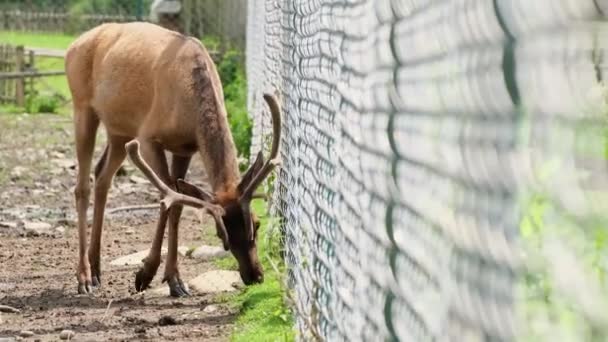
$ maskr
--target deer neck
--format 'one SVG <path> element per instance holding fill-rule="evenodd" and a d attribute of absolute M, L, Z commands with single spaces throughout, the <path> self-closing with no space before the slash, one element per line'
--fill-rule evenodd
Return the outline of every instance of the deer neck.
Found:
<path fill-rule="evenodd" d="M 212 63 L 201 61 L 193 70 L 194 89 L 200 100 L 198 119 L 197 139 L 200 153 L 211 185 L 214 192 L 230 192 L 237 188 L 239 177 L 239 173 L 236 147 L 229 126 L 221 89 L 221 82 Z"/>

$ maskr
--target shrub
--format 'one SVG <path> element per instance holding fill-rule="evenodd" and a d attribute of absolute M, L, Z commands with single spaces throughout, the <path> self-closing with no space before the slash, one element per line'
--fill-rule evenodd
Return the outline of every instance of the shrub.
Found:
<path fill-rule="evenodd" d="M 246 159 L 249 159 L 250 152 L 252 124 L 248 115 L 247 108 L 247 86 L 242 55 L 239 51 L 233 49 L 227 51 L 222 57 L 217 66 L 219 75 L 223 85 L 224 95 L 229 122 L 238 153 Z"/>
<path fill-rule="evenodd" d="M 59 96 L 55 95 L 47 95 L 36 93 L 31 93 L 27 98 L 26 102 L 25 111 L 29 113 L 56 113 L 60 106 L 61 100 Z"/>

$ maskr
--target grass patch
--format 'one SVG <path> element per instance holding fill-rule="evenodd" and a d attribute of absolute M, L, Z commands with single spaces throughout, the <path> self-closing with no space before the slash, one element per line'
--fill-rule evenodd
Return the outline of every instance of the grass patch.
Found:
<path fill-rule="evenodd" d="M 295 341 L 295 335 L 293 328 L 293 319 L 291 311 L 284 302 L 284 290 L 282 286 L 281 277 L 273 268 L 270 263 L 269 256 L 277 255 L 270 250 L 274 245 L 271 239 L 267 239 L 270 218 L 268 217 L 264 200 L 255 200 L 252 204 L 252 209 L 261 220 L 258 244 L 258 252 L 265 271 L 265 279 L 264 283 L 250 286 L 237 296 L 224 298 L 229 304 L 241 307 L 241 311 L 237 319 L 235 329 L 231 337 L 231 341 Z M 215 261 L 217 266 L 230 269 L 237 269 L 233 256 Z M 277 259 L 272 262 L 279 264 Z"/>
<path fill-rule="evenodd" d="M 0 31 L 0 43 L 4 43 L 14 45 L 20 45 L 43 48 L 56 49 L 66 49 L 76 37 L 72 35 L 59 34 L 37 33 L 6 31 Z"/>

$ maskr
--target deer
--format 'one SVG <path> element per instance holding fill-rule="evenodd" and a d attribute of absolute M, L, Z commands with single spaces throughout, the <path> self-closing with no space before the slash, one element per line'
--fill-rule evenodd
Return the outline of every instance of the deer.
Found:
<path fill-rule="evenodd" d="M 246 285 L 264 282 L 264 272 L 257 254 L 256 240 L 260 222 L 251 209 L 251 200 L 261 196 L 254 192 L 280 163 L 279 148 L 281 121 L 279 104 L 275 96 L 265 93 L 263 97 L 271 112 L 273 130 L 270 157 L 265 161 L 261 150 L 243 175 L 239 171 L 236 147 L 229 127 L 221 82 L 215 65 L 207 50 L 199 40 L 151 23 L 106 23 L 85 32 L 73 41 L 66 52 L 65 69 L 69 87 L 72 96 L 77 172 L 74 194 L 77 217 L 78 243 L 77 288 L 79 294 L 90 294 L 101 286 L 100 252 L 105 206 L 114 176 L 128 155 L 132 162 L 161 193 L 160 212 L 151 246 L 143 264 L 135 274 L 135 288 L 139 293 L 149 287 L 161 263 L 161 249 L 167 223 L 169 228 L 163 283 L 168 283 L 171 297 L 190 296 L 189 289 L 181 278 L 178 266 L 178 228 L 183 206 L 189 206 L 201 210 L 213 217 L 217 236 L 226 250 L 237 260 L 240 277 Z M 91 192 L 90 176 L 97 130 L 101 124 L 105 128 L 107 144 L 94 168 L 94 202 L 89 247 L 87 243 L 87 213 Z M 188 182 L 185 178 L 192 158 L 196 152 L 201 157 L 211 191 Z M 165 154 L 171 155 L 170 167 Z"/>

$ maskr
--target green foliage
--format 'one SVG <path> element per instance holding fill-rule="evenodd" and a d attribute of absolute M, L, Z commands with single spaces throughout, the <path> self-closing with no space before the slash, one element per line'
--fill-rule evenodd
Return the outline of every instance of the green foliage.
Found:
<path fill-rule="evenodd" d="M 47 95 L 43 94 L 33 93 L 26 98 L 26 105 L 25 110 L 29 113 L 57 113 L 58 110 L 61 104 L 61 98 L 56 95 Z"/>
<path fill-rule="evenodd" d="M 245 73 L 241 53 L 235 50 L 229 50 L 222 56 L 220 61 L 217 66 L 219 75 L 222 82 L 227 113 L 230 126 L 232 133 L 239 155 L 248 160 L 250 153 L 252 125 L 247 110 L 247 86 Z M 213 38 L 206 39 L 213 44 Z"/>

